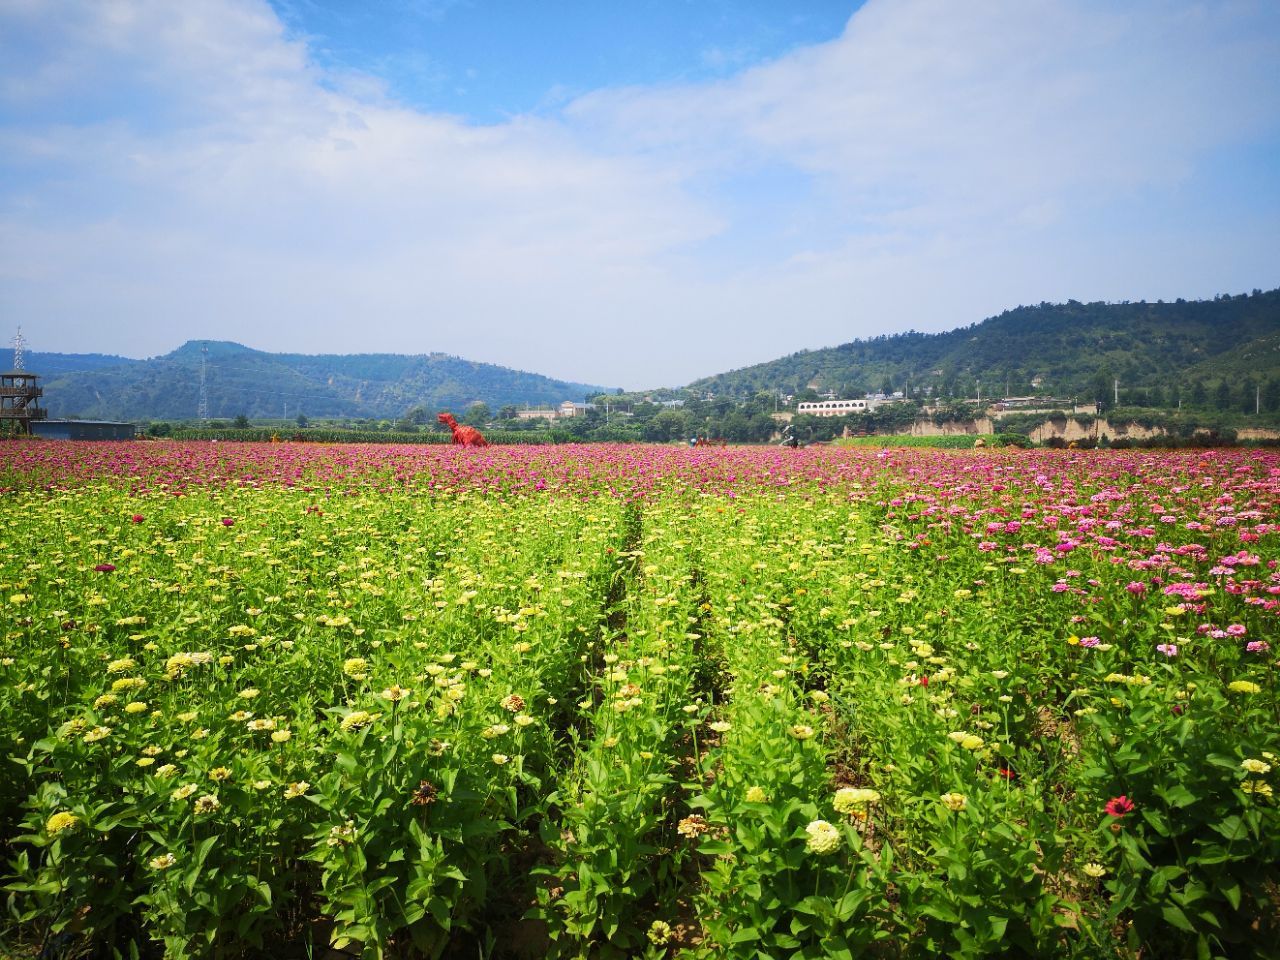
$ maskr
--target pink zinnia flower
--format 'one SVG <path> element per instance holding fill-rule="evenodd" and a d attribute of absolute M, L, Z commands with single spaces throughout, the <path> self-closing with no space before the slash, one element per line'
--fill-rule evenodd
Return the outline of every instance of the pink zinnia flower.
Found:
<path fill-rule="evenodd" d="M 1126 795 L 1121 795 L 1109 800 L 1104 807 L 1105 812 L 1110 816 L 1118 818 L 1126 815 L 1135 809 L 1135 805 L 1128 799 Z"/>
<path fill-rule="evenodd" d="M 144 522 L 144 516 L 140 514 L 134 514 L 130 520 L 135 524 L 139 524 Z"/>
<path fill-rule="evenodd" d="M 1248 653 L 1265 653 L 1270 649 L 1268 641 L 1255 640 L 1247 643 L 1245 648 Z"/>
<path fill-rule="evenodd" d="M 1156 650 L 1168 657 L 1177 657 L 1179 648 L 1174 644 L 1160 644 L 1156 646 Z"/>
<path fill-rule="evenodd" d="M 1080 638 L 1079 645 L 1083 647 L 1090 648 L 1098 646 L 1101 641 L 1098 637 L 1094 636 Z"/>
<path fill-rule="evenodd" d="M 231 518 L 227 518 L 223 517 L 221 521 L 225 527 L 230 527 L 234 525 L 234 520 Z"/>

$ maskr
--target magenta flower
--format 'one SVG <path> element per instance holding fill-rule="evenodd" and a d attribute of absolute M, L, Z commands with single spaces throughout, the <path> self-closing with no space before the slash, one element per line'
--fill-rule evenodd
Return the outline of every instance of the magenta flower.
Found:
<path fill-rule="evenodd" d="M 94 571 L 102 573 L 109 573 L 113 572 L 117 569 L 115 565 L 108 563 L 104 563 L 94 566 Z"/>
<path fill-rule="evenodd" d="M 1158 644 L 1155 649 L 1169 658 L 1175 657 L 1178 655 L 1179 647 L 1175 644 Z"/>
<path fill-rule="evenodd" d="M 1135 806 L 1126 795 L 1121 795 L 1109 800 L 1104 807 L 1105 812 L 1112 817 L 1121 818 L 1134 810 Z"/>

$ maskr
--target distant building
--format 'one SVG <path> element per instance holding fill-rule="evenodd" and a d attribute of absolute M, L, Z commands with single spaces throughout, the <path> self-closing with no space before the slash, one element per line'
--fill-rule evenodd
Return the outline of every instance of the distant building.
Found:
<path fill-rule="evenodd" d="M 31 424 L 33 435 L 44 439 L 84 441 L 130 440 L 135 439 L 136 427 L 131 423 L 100 421 L 42 420 Z"/>
<path fill-rule="evenodd" d="M 516 417 L 520 420 L 529 420 L 542 418 L 550 420 L 556 418 L 558 411 L 551 408 L 536 408 L 530 409 L 517 410 Z"/>
<path fill-rule="evenodd" d="M 580 403 L 572 401 L 565 401 L 558 406 L 558 416 L 562 418 L 570 418 L 581 415 L 585 415 L 589 410 L 595 409 L 595 405 L 588 403 Z"/>
<path fill-rule="evenodd" d="M 813 402 L 800 402 L 797 406 L 797 413 L 801 415 L 823 416 L 825 417 L 842 416 L 854 413 L 863 413 L 869 410 L 869 401 L 862 399 L 858 400 L 825 400 Z"/>
<path fill-rule="evenodd" d="M 891 395 L 877 394 L 868 394 L 862 399 L 823 400 L 815 402 L 801 402 L 797 404 L 797 413 L 802 415 L 825 416 L 842 416 L 850 414 L 872 412 L 881 406 L 905 401 L 902 392 L 898 391 Z"/>

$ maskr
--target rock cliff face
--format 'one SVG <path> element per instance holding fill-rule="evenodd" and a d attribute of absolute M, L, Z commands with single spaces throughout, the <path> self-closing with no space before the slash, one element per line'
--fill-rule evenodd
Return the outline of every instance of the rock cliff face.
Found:
<path fill-rule="evenodd" d="M 1164 435 L 1163 429 L 1130 422 L 1111 422 L 1104 418 L 1099 418 L 1086 425 L 1068 417 L 1054 418 L 1046 418 L 1044 423 L 1030 431 L 1029 440 L 1039 443 L 1056 438 L 1068 443 L 1075 440 L 1097 439 L 1105 435 L 1112 439 L 1144 440 Z M 999 421 L 984 417 L 973 420 L 950 422 L 939 425 L 928 419 L 921 419 L 914 422 L 907 433 L 913 436 L 978 436 L 1000 432 Z M 1238 440 L 1280 440 L 1280 431 L 1263 428 L 1242 428 L 1237 431 Z"/>

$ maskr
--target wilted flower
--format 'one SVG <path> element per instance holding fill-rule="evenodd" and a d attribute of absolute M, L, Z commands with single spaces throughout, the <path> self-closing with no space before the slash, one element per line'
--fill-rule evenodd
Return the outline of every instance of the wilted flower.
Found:
<path fill-rule="evenodd" d="M 512 713 L 518 713 L 525 709 L 526 703 L 523 698 L 518 695 L 513 693 L 504 698 L 500 704 L 502 708 Z"/>
<path fill-rule="evenodd" d="M 1240 785 L 1243 792 L 1257 796 L 1261 796 L 1269 798 L 1273 795 L 1273 789 L 1270 783 L 1260 780 L 1246 780 Z"/>
<path fill-rule="evenodd" d="M 411 804 L 422 806 L 429 805 L 435 802 L 438 795 L 438 791 L 434 784 L 425 779 L 420 781 L 419 786 L 414 790 L 411 800 Z"/>
<path fill-rule="evenodd" d="M 327 845 L 333 847 L 337 847 L 349 845 L 355 839 L 356 833 L 353 820 L 348 820 L 342 825 L 332 827 L 326 840 Z"/>
<path fill-rule="evenodd" d="M 705 818 L 699 815 L 691 815 L 678 822 L 677 829 L 678 834 L 689 839 L 696 839 L 708 831 L 709 826 Z"/>

